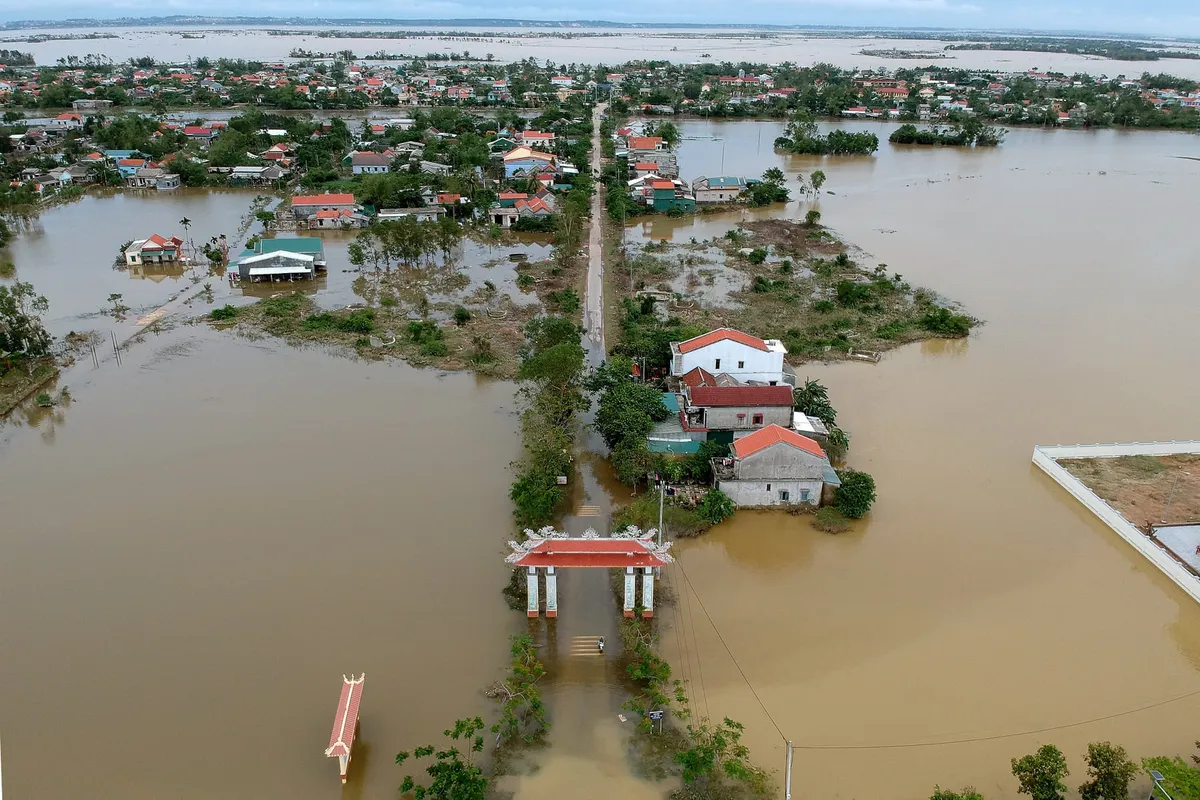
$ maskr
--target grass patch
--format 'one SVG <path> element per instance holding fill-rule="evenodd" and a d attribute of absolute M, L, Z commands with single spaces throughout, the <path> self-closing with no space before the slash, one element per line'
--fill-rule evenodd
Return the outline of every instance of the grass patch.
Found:
<path fill-rule="evenodd" d="M 850 530 L 850 521 L 834 507 L 825 507 L 818 510 L 813 516 L 811 523 L 814 528 L 820 531 L 836 534 Z"/>
<path fill-rule="evenodd" d="M 59 371 L 52 358 L 45 358 L 35 362 L 31 375 L 25 363 L 16 362 L 12 368 L 0 374 L 0 418 L 9 413 L 37 388 L 57 375 Z"/>
<path fill-rule="evenodd" d="M 665 530 L 671 539 L 697 537 L 712 527 L 712 523 L 705 520 L 695 510 L 676 503 L 674 498 L 668 498 L 663 508 L 663 518 Z M 648 491 L 639 496 L 613 514 L 613 526 L 618 530 L 633 525 L 645 530 L 658 527 L 658 512 L 659 498 L 657 492 Z"/>

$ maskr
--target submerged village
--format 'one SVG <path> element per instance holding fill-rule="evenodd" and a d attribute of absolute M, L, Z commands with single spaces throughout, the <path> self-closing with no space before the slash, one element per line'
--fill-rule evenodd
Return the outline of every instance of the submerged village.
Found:
<path fill-rule="evenodd" d="M 870 161 L 1005 148 L 1021 128 L 1083 136 L 1104 129 L 1200 130 L 1200 86 L 1165 74 L 1103 77 L 945 67 L 843 70 L 829 65 L 634 62 L 613 66 L 504 63 L 469 52 L 357 59 L 353 53 L 295 53 L 286 63 L 200 58 L 184 64 L 98 58 L 37 64 L 14 50 L 0 68 L 0 435 L 25 427 L 68 431 L 108 363 L 190 357 L 194 340 L 304 358 L 305 382 L 354 380 L 389 385 L 413 368 L 437 377 L 421 393 L 453 395 L 458 421 L 484 414 L 499 387 L 518 440 L 502 498 L 511 518 L 487 505 L 490 527 L 479 549 L 508 572 L 477 595 L 504 608 L 501 669 L 466 702 L 405 738 L 394 704 L 375 703 L 377 684 L 399 684 L 386 670 L 355 666 L 355 638 L 347 636 L 327 697 L 288 696 L 287 704 L 312 705 L 288 745 L 313 738 L 295 763 L 328 760 L 321 774 L 358 795 L 455 798 L 573 796 L 569 787 L 591 768 L 563 753 L 592 752 L 610 797 L 791 797 L 804 747 L 782 731 L 704 600 L 726 581 L 744 581 L 704 566 L 723 531 L 785 531 L 828 559 L 862 540 L 890 487 L 866 470 L 889 445 L 859 430 L 864 406 L 912 402 L 902 394 L 876 397 L 865 378 L 907 352 L 959 353 L 989 326 L 952 288 L 922 285 L 843 234 L 842 174 Z M 1137 548 L 1184 589 L 1196 576 L 1189 535 L 1170 514 L 1192 449 L 1099 454 L 1149 460 L 1108 473 L 1080 461 L 1090 453 L 1054 450 L 1034 462 L 1077 497 L 1067 471 L 1120 507 L 1129 522 L 1147 506 L 1128 486 L 1152 485 L 1161 521 L 1139 526 Z M 1122 745 L 1089 739 L 1081 797 L 1122 798 L 1148 787 L 1181 800 L 1200 797 L 1196 770 L 1158 740 L 1137 764 Z M 1001 758 L 999 777 L 940 789 L 964 772 L 921 776 L 935 800 L 1064 795 L 1067 758 L 1048 737 L 1011 744 L 1012 768 Z M 704 679 L 697 619 L 755 701 L 727 711 L 709 659 Z M 72 238 L 79 255 L 70 277 L 13 254 Z M 752 138 L 726 139 L 713 120 L 765 125 Z M 793 654 L 760 662 L 760 672 L 812 669 Z M 353 516 L 330 525 L 340 544 L 355 549 Z M 926 516 L 898 503 L 887 512 L 920 526 Z M 219 470 L 232 477 L 242 457 L 232 452 Z M 846 602 L 837 584 L 822 584 L 831 603 Z M 420 686 L 378 687 L 391 700 Z M 444 555 L 415 546 L 412 562 Z M 759 577 L 771 574 L 770 553 L 758 558 Z"/>

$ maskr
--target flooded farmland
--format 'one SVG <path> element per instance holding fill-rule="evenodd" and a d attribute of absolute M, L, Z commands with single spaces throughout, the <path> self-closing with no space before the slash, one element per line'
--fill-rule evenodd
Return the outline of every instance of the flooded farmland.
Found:
<path fill-rule="evenodd" d="M 366 35 L 330 38 L 317 35 L 318 25 L 272 26 L 275 35 L 262 28 L 220 25 L 173 29 L 163 27 L 105 28 L 103 32 L 118 38 L 102 40 L 56 40 L 27 44 L 22 48 L 33 53 L 39 64 L 53 64 L 59 59 L 73 55 L 81 58 L 99 49 L 117 61 L 148 56 L 167 62 L 192 60 L 200 56 L 286 61 L 294 48 L 317 53 L 348 49 L 361 56 L 378 52 L 423 56 L 429 53 L 469 52 L 478 57 L 487 53 L 502 63 L 531 57 L 563 63 L 620 64 L 635 58 L 676 62 L 828 63 L 842 68 L 904 68 L 931 63 L 952 67 L 1020 71 L 1035 67 L 1072 74 L 1140 76 L 1147 64 L 1062 53 L 990 51 L 956 51 L 943 59 L 907 59 L 888 56 L 864 55 L 862 51 L 906 50 L 923 53 L 940 52 L 950 42 L 928 39 L 883 38 L 799 31 L 795 32 L 707 28 L 661 28 L 634 32 L 581 27 L 550 35 L 529 37 L 529 28 L 494 25 L 473 29 L 456 23 L 455 30 L 469 29 L 470 36 L 448 36 L 434 28 L 418 25 L 404 26 L 412 35 L 401 38 L 381 38 L 371 33 L 396 34 L 395 26 L 355 25 L 352 30 Z M 1161 59 L 1154 69 L 1189 78 L 1200 78 L 1200 60 Z M 1173 50 L 1190 48 L 1189 42 L 1173 41 L 1166 45 Z"/>
<path fill-rule="evenodd" d="M 744 513 L 700 540 L 680 543 L 673 583 L 695 587 L 678 606 L 690 636 L 664 611 L 664 651 L 710 714 L 743 721 L 756 761 L 781 770 L 784 735 L 795 742 L 797 796 L 915 798 L 941 786 L 975 785 L 991 799 L 1017 796 L 1007 760 L 1051 741 L 1067 752 L 1077 781 L 1085 742 L 1111 738 L 1136 756 L 1190 752 L 1199 700 L 1200 682 L 1200 610 L 1029 463 L 1034 443 L 1191 438 L 1200 423 L 1195 350 L 1200 264 L 1187 236 L 1155 233 L 1190 230 L 1199 165 L 1200 137 L 1166 133 L 1013 131 L 997 151 L 899 150 L 884 144 L 875 159 L 816 159 L 773 154 L 774 123 L 684 122 L 683 176 L 826 171 L 823 222 L 916 285 L 932 286 L 987 322 L 968 340 L 916 344 L 887 354 L 880 364 L 806 365 L 797 371 L 825 381 L 851 440 L 850 463 L 875 475 L 880 497 L 869 519 L 839 537 L 815 533 L 801 517 Z M 65 375 L 76 401 L 55 415 L 27 415 L 0 426 L 0 630 L 5 667 L 0 694 L 7 785 L 14 797 L 181 797 L 338 797 L 341 790 L 324 749 L 339 674 L 366 671 L 363 728 L 345 797 L 392 798 L 403 773 L 391 763 L 395 751 L 432 740 L 455 718 L 490 710 L 479 690 L 498 675 L 509 635 L 525 624 L 502 604 L 504 542 L 511 528 L 507 465 L 518 449 L 511 385 L 332 356 L 183 325 L 131 348 L 119 368 L 112 360 Z M 112 291 L 152 307 L 171 287 L 110 270 L 117 246 L 140 231 L 179 232 L 172 222 L 190 216 L 195 237 L 234 230 L 254 194 L 89 199 L 43 214 L 39 233 L 11 245 L 18 276 L 49 296 L 54 333 L 84 327 Z M 590 787 L 619 786 L 631 796 L 652 796 L 649 786 L 609 774 L 622 753 L 608 693 L 582 692 L 580 705 L 554 709 L 555 742 L 534 774 L 511 779 L 521 798 L 559 798 L 583 768 Z M 716 237 L 742 218 L 740 213 L 635 224 L 629 240 Z M 341 234 L 325 238 L 331 273 L 314 297 L 329 307 L 354 297 Z M 612 610 L 572 609 L 566 578 L 561 634 L 594 632 Z M 566 678 L 600 687 L 620 677 L 580 666 Z M 746 214 L 803 216 L 803 204 Z"/>

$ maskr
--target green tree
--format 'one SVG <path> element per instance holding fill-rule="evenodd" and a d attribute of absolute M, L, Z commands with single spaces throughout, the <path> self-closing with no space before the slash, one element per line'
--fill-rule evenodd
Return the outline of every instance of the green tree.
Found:
<path fill-rule="evenodd" d="M 793 403 L 794 409 L 803 413 L 808 416 L 816 417 L 828 426 L 834 425 L 836 418 L 836 412 L 830 403 L 827 387 L 815 380 L 806 379 L 803 385 L 796 387 L 793 391 Z"/>
<path fill-rule="evenodd" d="M 851 469 L 837 471 L 842 485 L 837 489 L 835 500 L 835 506 L 844 516 L 854 519 L 861 518 L 868 512 L 876 497 L 874 480 L 869 474 Z"/>
<path fill-rule="evenodd" d="M 1153 757 L 1142 759 L 1141 765 L 1144 771 L 1148 773 L 1152 770 L 1159 772 L 1164 776 L 1162 784 L 1173 800 L 1200 800 L 1200 770 L 1192 767 L 1179 758 Z"/>
<path fill-rule="evenodd" d="M 812 187 L 814 194 L 819 194 L 821 188 L 826 181 L 826 174 L 821 170 L 815 170 L 810 177 L 810 184 Z"/>
<path fill-rule="evenodd" d="M 805 225 L 809 227 L 814 227 L 820 223 L 821 217 L 821 212 L 815 209 L 810 209 L 806 212 L 805 219 Z"/>
<path fill-rule="evenodd" d="M 416 759 L 433 757 L 434 761 L 426 767 L 426 774 L 432 779 L 427 783 L 419 783 L 410 775 L 406 775 L 400 788 L 402 794 L 410 795 L 417 800 L 482 800 L 487 796 L 488 781 L 483 772 L 474 762 L 475 755 L 483 751 L 483 737 L 477 734 L 485 727 L 481 717 L 456 720 L 453 729 L 444 731 L 444 736 L 452 741 L 441 749 L 428 745 L 416 748 L 411 754 L 407 751 L 402 751 L 396 755 L 396 763 L 402 765 L 411 757 Z"/>
<path fill-rule="evenodd" d="M 1125 749 L 1106 741 L 1089 743 L 1086 758 L 1089 780 L 1079 787 L 1080 800 L 1126 800 L 1128 793 L 1128 785 L 1138 772 L 1137 765 L 1129 759 Z"/>
<path fill-rule="evenodd" d="M 709 783 L 718 785 L 726 778 L 744 784 L 757 793 L 766 793 L 768 775 L 749 761 L 749 749 L 741 743 L 744 726 L 726 717 L 721 724 L 714 724 L 704 718 L 686 727 L 690 748 L 676 754 L 676 761 L 682 765 L 684 783 Z"/>
<path fill-rule="evenodd" d="M 778 186 L 782 186 L 786 178 L 784 173 L 779 167 L 770 167 L 764 171 L 762 177 L 763 181 Z"/>
<path fill-rule="evenodd" d="M 661 392 L 652 386 L 623 380 L 601 395 L 593 425 L 610 449 L 614 449 L 625 440 L 644 440 L 653 427 L 653 422 L 665 420 L 670 413 L 663 404 Z"/>
<path fill-rule="evenodd" d="M 732 516 L 736 510 L 735 505 L 731 499 L 718 489 L 711 489 L 705 495 L 697 509 L 698 515 L 703 519 L 715 525 Z"/>
<path fill-rule="evenodd" d="M 9 286 L 0 285 L 0 355 L 21 354 L 34 359 L 48 354 L 52 339 L 42 324 L 42 318 L 50 306 L 45 296 L 37 295 L 31 283 L 17 281 Z"/>
<path fill-rule="evenodd" d="M 492 732 L 510 740 L 520 736 L 528 742 L 549 728 L 537 683 L 545 674 L 545 668 L 537 658 L 533 637 L 526 635 L 512 635 L 510 639 L 510 671 L 508 677 L 493 688 L 493 692 L 502 705 L 502 718 L 492 728 Z M 523 727 L 533 728 L 522 736 Z"/>
<path fill-rule="evenodd" d="M 1067 788 L 1063 780 L 1069 773 L 1065 758 L 1062 753 L 1056 746 L 1047 744 L 1041 747 L 1035 753 L 1012 759 L 1011 764 L 1012 773 L 1019 780 L 1019 793 L 1029 795 L 1034 800 L 1063 800 Z"/>
<path fill-rule="evenodd" d="M 935 785 L 935 789 L 929 800 L 984 800 L 983 795 L 979 793 L 972 787 L 966 787 L 960 792 L 956 792 L 948 790 L 943 790 L 938 786 Z"/>

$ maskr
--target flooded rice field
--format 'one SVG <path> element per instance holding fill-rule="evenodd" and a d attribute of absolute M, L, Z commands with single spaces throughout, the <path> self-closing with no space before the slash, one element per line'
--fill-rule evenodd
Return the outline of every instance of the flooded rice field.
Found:
<path fill-rule="evenodd" d="M 1200 137 L 1163 133 L 1013 131 L 996 151 L 882 149 L 873 160 L 776 156 L 772 124 L 685 122 L 682 176 L 826 171 L 822 222 L 914 283 L 935 288 L 986 322 L 969 340 L 923 342 L 888 353 L 880 364 L 803 365 L 797 371 L 825 382 L 851 440 L 850 463 L 875 475 L 880 497 L 869 518 L 841 537 L 815 533 L 803 518 L 750 512 L 677 549 L 674 583 L 694 587 L 662 621 L 665 653 L 710 715 L 743 721 L 756 761 L 782 770 L 783 737 L 795 741 L 797 796 L 924 798 L 934 786 L 975 785 L 990 798 L 1016 798 L 1007 760 L 1051 741 L 1067 752 L 1075 781 L 1086 742 L 1110 738 L 1137 756 L 1191 752 L 1200 688 L 1200 609 L 1029 463 L 1034 443 L 1194 438 L 1200 419 L 1195 351 L 1200 265 L 1187 235 L 1194 211 Z M 499 674 L 508 635 L 524 625 L 502 602 L 504 541 L 511 529 L 507 466 L 518 449 L 511 384 L 332 357 L 323 350 L 234 337 L 199 326 L 181 326 L 131 347 L 120 367 L 110 360 L 65 374 L 75 401 L 51 414 L 25 413 L 0 426 L 0 640 L 6 644 L 0 699 L 7 784 L 14 797 L 231 797 L 339 797 L 335 766 L 322 755 L 341 673 L 367 672 L 362 730 L 345 797 L 392 798 L 403 773 L 391 763 L 395 751 L 431 741 L 456 718 L 490 710 L 479 690 Z M 54 333 L 84 327 L 112 291 L 149 306 L 187 277 L 137 278 L 109 268 L 118 245 L 146 229 L 172 234 L 186 214 L 195 238 L 235 230 L 254 196 L 180 193 L 167 197 L 90 199 L 43 214 L 39 232 L 11 245 L 18 276 L 49 296 Z M 578 704 L 554 708 L 554 741 L 534 773 L 505 780 L 522 798 L 557 798 L 583 774 L 593 787 L 620 765 L 622 738 L 606 693 L 577 692 Z M 778 209 L 636 223 L 629 241 L 711 239 L 746 217 L 804 215 L 805 204 Z M 570 607 L 588 577 L 564 579 L 560 640 L 610 624 L 613 610 Z M 315 297 L 331 306 L 354 298 L 341 234 L 325 238 L 331 270 Z M 469 257 L 471 280 L 488 280 L 487 261 L 508 256 L 501 248 Z M 598 687 L 620 679 L 582 666 L 560 674 Z M 627 796 L 654 796 L 653 787 L 622 777 Z"/>
<path fill-rule="evenodd" d="M 308 231 L 269 233 L 267 237 L 311 236 L 321 238 L 329 268 L 314 280 L 283 284 L 228 284 L 224 270 L 209 270 L 207 265 L 147 265 L 119 269 L 113 268 L 122 247 L 131 240 L 157 234 L 190 239 L 198 249 L 214 237 L 226 235 L 231 258 L 236 258 L 251 235 L 263 233 L 263 226 L 253 218 L 254 190 L 186 190 L 170 192 L 119 193 L 88 197 L 49 210 L 29 222 L 25 231 L 5 251 L 16 267 L 12 279 L 30 282 L 51 301 L 46 327 L 57 337 L 72 331 L 114 328 L 110 295 L 118 293 L 131 318 L 154 310 L 175 296 L 211 286 L 213 297 L 193 299 L 187 310 L 197 315 L 210 308 L 295 290 L 312 296 L 323 308 L 339 308 L 364 301 L 354 288 L 360 271 L 350 263 L 348 249 L 355 231 Z M 518 307 L 537 304 L 536 295 L 516 287 L 517 263 L 509 256 L 520 252 L 528 262 L 547 258 L 552 247 L 546 234 L 513 234 L 501 242 L 484 242 L 465 237 L 450 255 L 460 295 L 469 295 L 493 283 L 498 298 L 507 295 Z M 430 300 L 441 297 L 431 289 Z M 190 220 L 187 229 L 179 223 Z"/>

